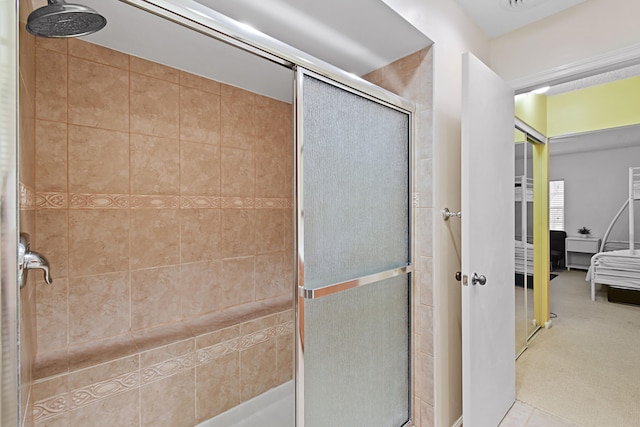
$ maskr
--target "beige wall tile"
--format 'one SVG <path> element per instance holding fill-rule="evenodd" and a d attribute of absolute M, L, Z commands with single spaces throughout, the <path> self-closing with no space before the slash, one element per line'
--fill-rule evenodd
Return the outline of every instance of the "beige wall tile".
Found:
<path fill-rule="evenodd" d="M 135 343 L 129 334 L 125 334 L 101 340 L 85 343 L 69 348 L 68 362 L 70 371 L 82 369 L 136 354 L 138 350 Z"/>
<path fill-rule="evenodd" d="M 282 336 L 277 337 L 276 341 L 277 349 L 277 383 L 281 384 L 292 379 L 293 378 L 294 364 L 294 338 L 293 334 L 287 334 Z"/>
<path fill-rule="evenodd" d="M 220 96 L 212 93 L 196 89 L 186 87 L 182 87 L 180 91 L 180 139 L 183 140 L 215 145 L 219 145 L 220 141 Z"/>
<path fill-rule="evenodd" d="M 175 342 L 187 340 L 193 337 L 191 330 L 184 323 L 181 322 L 177 323 L 161 325 L 153 328 L 149 328 L 130 332 L 135 342 L 137 348 L 140 352 L 153 349 L 159 346 L 167 345 Z"/>
<path fill-rule="evenodd" d="M 182 316 L 186 318 L 198 316 L 210 312 L 219 310 L 220 304 L 220 278 L 222 266 L 222 261 L 216 260 L 181 265 L 182 294 Z"/>
<path fill-rule="evenodd" d="M 291 194 L 286 192 L 287 188 L 285 180 L 291 180 L 293 175 L 285 176 L 287 168 L 286 162 L 288 159 L 280 153 L 258 152 L 256 155 L 256 167 L 255 190 L 256 197 L 273 198 L 280 198 L 291 197 Z"/>
<path fill-rule="evenodd" d="M 280 209 L 255 209 L 255 216 L 256 231 L 255 236 L 255 252 L 258 254 L 281 252 L 284 250 L 284 218 Z"/>
<path fill-rule="evenodd" d="M 138 427 L 140 410 L 139 393 L 137 389 L 118 394 L 70 411 L 69 416 L 69 426 L 113 427 L 111 426 L 128 427 Z"/>
<path fill-rule="evenodd" d="M 276 326 L 280 315 L 276 313 L 258 318 L 250 321 L 245 322 L 240 325 L 240 334 L 244 336 L 259 331 Z"/>
<path fill-rule="evenodd" d="M 35 37 L 35 42 L 37 47 L 57 52 L 66 54 L 68 49 L 67 47 L 68 39 L 62 38 L 51 38 Z"/>
<path fill-rule="evenodd" d="M 195 352 L 195 339 L 192 338 L 172 343 L 171 344 L 140 353 L 140 367 L 143 368 L 151 366 L 181 356 L 187 355 Z"/>
<path fill-rule="evenodd" d="M 32 249 L 46 256 L 50 265 L 50 273 L 54 281 L 68 277 L 68 210 L 36 210 L 37 233 L 31 236 L 35 243 L 32 243 Z M 32 274 L 38 274 L 35 270 Z"/>
<path fill-rule="evenodd" d="M 119 271 L 126 271 L 129 267 L 129 212 L 125 210 L 94 209 L 96 210 L 69 210 L 69 276 L 74 276 L 105 273 Z"/>
<path fill-rule="evenodd" d="M 256 151 L 261 152 L 274 152 L 279 154 L 283 154 L 287 134 L 293 133 L 293 127 L 285 127 L 289 117 L 293 115 L 293 110 L 292 105 L 287 103 L 263 96 L 256 95 Z"/>
<path fill-rule="evenodd" d="M 255 251 L 254 237 L 255 235 L 255 210 L 245 209 L 221 209 L 221 229 L 220 248 L 219 252 L 220 256 L 225 258 L 252 255 Z"/>
<path fill-rule="evenodd" d="M 195 424 L 195 369 L 190 369 L 167 378 L 144 386 L 140 388 L 140 398 L 141 410 L 140 414 L 141 426 L 158 427 L 189 427 Z"/>
<path fill-rule="evenodd" d="M 131 271 L 131 329 L 136 330 L 175 321 L 181 318 L 180 307 L 180 272 L 178 266 Z"/>
<path fill-rule="evenodd" d="M 220 308 L 225 308 L 249 302 L 254 301 L 255 297 L 255 290 L 254 267 L 255 261 L 254 257 L 247 257 L 243 258 L 226 259 L 222 261 L 222 272 L 220 280 Z"/>
<path fill-rule="evenodd" d="M 273 368 L 276 364 L 276 341 L 272 339 L 265 342 L 261 343 L 241 352 L 240 356 L 241 360 L 241 396 L 243 401 L 247 400 L 260 394 L 278 385 L 277 370 Z"/>
<path fill-rule="evenodd" d="M 68 63 L 68 114 L 69 123 L 112 130 L 129 131 L 129 75 L 128 71 L 69 56 Z"/>
<path fill-rule="evenodd" d="M 131 159 L 131 193 L 147 195 L 179 195 L 180 169 L 180 145 L 178 140 L 161 138 L 132 134 L 130 137 Z"/>
<path fill-rule="evenodd" d="M 41 421 L 35 423 L 35 427 L 70 427 L 69 413 L 63 413 L 63 414 Z"/>
<path fill-rule="evenodd" d="M 68 356 L 67 348 L 53 351 L 41 351 L 39 350 L 37 355 L 33 373 L 34 380 L 40 380 L 68 373 L 69 369 Z"/>
<path fill-rule="evenodd" d="M 420 303 L 426 305 L 433 306 L 433 259 L 430 257 L 418 257 L 416 285 L 420 287 L 419 293 L 420 295 Z"/>
<path fill-rule="evenodd" d="M 220 196 L 220 147 L 197 143 L 185 142 L 180 142 L 180 193 L 183 195 L 206 196 Z"/>
<path fill-rule="evenodd" d="M 80 193 L 107 193 L 124 194 L 129 192 L 129 139 L 127 133 L 99 129 L 81 126 L 69 126 L 68 154 L 69 174 L 69 192 Z"/>
<path fill-rule="evenodd" d="M 184 87 L 188 87 L 220 95 L 221 91 L 221 83 L 216 81 L 193 74 L 182 71 L 180 71 L 180 84 Z"/>
<path fill-rule="evenodd" d="M 179 264 L 180 260 L 180 218 L 178 209 L 140 209 L 131 211 L 131 250 L 130 265 L 132 269 L 136 269 Z"/>
<path fill-rule="evenodd" d="M 118 51 L 103 47 L 99 45 L 88 42 L 75 38 L 68 38 L 68 54 L 71 56 L 107 65 L 125 70 L 129 70 L 129 55 Z"/>
<path fill-rule="evenodd" d="M 196 349 L 202 349 L 211 346 L 236 338 L 240 337 L 240 327 L 236 325 L 237 326 L 233 326 L 212 332 L 197 336 L 196 339 Z"/>
<path fill-rule="evenodd" d="M 126 333 L 129 327 L 129 288 L 128 275 L 124 273 L 111 273 L 109 274 L 71 278 L 69 282 L 69 344 L 73 345 L 88 341 L 96 340 Z"/>
<path fill-rule="evenodd" d="M 36 171 L 35 190 L 41 192 L 67 192 L 67 125 L 63 123 L 37 120 L 35 126 L 36 156 L 35 155 Z"/>
<path fill-rule="evenodd" d="M 284 295 L 293 295 L 293 286 L 292 277 L 286 276 L 285 259 L 289 255 L 282 252 L 266 254 L 256 256 L 255 269 L 255 296 L 256 300 L 266 299 Z"/>
<path fill-rule="evenodd" d="M 255 193 L 255 182 L 256 170 L 254 154 L 250 151 L 236 149 L 223 147 L 221 150 L 221 196 L 235 196 L 254 197 Z"/>
<path fill-rule="evenodd" d="M 197 377 L 196 389 L 197 401 L 197 421 L 202 422 L 231 408 L 241 403 L 240 394 L 240 368 L 239 353 L 234 352 L 197 367 L 196 371 Z"/>
<path fill-rule="evenodd" d="M 56 279 L 53 286 L 40 286 L 36 287 L 37 338 L 37 347 L 39 352 L 45 352 L 57 349 L 65 348 L 68 344 L 68 312 L 67 301 L 68 283 L 67 279 Z"/>
<path fill-rule="evenodd" d="M 139 134 L 156 136 L 174 139 L 178 139 L 179 135 L 179 88 L 177 84 L 145 76 L 135 73 L 130 73 L 130 132 Z"/>
<path fill-rule="evenodd" d="M 419 397 L 426 403 L 434 406 L 434 358 L 423 353 L 419 357 L 419 374 L 422 380 L 420 388 L 418 392 Z"/>
<path fill-rule="evenodd" d="M 163 80 L 173 83 L 179 83 L 179 71 L 173 68 L 138 57 L 134 56 L 130 56 L 130 63 L 131 71 L 133 72 Z"/>
<path fill-rule="evenodd" d="M 19 180 L 34 189 L 35 187 L 36 155 L 35 153 L 36 145 L 34 100 L 30 99 L 26 89 L 25 85 L 21 84 L 19 90 L 21 99 L 19 107 L 20 119 L 18 130 L 20 139 L 19 166 L 20 166 L 19 175 Z"/>
<path fill-rule="evenodd" d="M 181 262 L 186 263 L 212 260 L 219 258 L 220 236 L 220 209 L 183 209 L 180 211 L 181 217 Z"/>
<path fill-rule="evenodd" d="M 242 149 L 247 150 L 251 149 L 255 146 L 256 132 L 255 119 L 256 99 L 256 95 L 248 91 L 223 84 L 221 88 L 222 97 L 221 114 L 221 142 L 222 146 Z"/>
<path fill-rule="evenodd" d="M 81 388 L 116 377 L 120 376 L 124 374 L 135 373 L 139 370 L 140 364 L 140 357 L 136 354 L 131 356 L 126 357 L 88 368 L 75 371 L 68 374 L 68 382 L 70 391 Z"/>
<path fill-rule="evenodd" d="M 35 100 L 36 118 L 40 119 L 63 122 L 67 121 L 67 56 L 64 54 L 40 48 L 36 48 L 36 93 Z"/>

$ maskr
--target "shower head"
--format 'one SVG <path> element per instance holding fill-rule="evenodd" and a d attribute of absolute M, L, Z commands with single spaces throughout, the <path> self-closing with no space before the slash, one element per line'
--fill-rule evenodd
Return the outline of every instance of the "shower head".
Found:
<path fill-rule="evenodd" d="M 87 35 L 98 31 L 104 27 L 107 22 L 105 18 L 92 9 L 83 5 L 69 4 L 62 0 L 48 0 L 48 5 L 35 10 L 28 16 L 26 28 L 28 32 L 36 36 L 50 38 L 75 37 Z"/>

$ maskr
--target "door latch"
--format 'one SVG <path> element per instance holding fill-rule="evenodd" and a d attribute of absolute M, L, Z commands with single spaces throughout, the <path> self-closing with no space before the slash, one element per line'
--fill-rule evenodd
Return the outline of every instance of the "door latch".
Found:
<path fill-rule="evenodd" d="M 478 276 L 477 273 L 474 272 L 473 276 L 472 277 L 472 285 L 480 284 L 482 286 L 486 284 L 486 277 L 483 275 Z"/>

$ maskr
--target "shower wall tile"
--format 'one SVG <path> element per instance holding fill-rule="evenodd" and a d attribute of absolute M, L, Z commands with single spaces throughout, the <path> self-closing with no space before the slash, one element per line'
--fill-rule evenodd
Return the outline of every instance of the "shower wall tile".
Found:
<path fill-rule="evenodd" d="M 180 290 L 180 269 L 176 266 L 131 271 L 131 328 L 134 330 L 147 328 L 179 320 L 181 316 Z"/>
<path fill-rule="evenodd" d="M 269 340 L 259 344 L 240 352 L 241 386 L 241 397 L 243 401 L 247 400 L 260 394 L 278 385 L 277 369 L 273 369 L 273 361 L 276 360 L 276 340 Z"/>
<path fill-rule="evenodd" d="M 130 56 L 130 70 L 133 72 L 173 83 L 179 83 L 179 71 L 170 67 L 163 65 L 135 56 Z"/>
<path fill-rule="evenodd" d="M 255 158 L 253 151 L 223 147 L 221 150 L 221 196 L 236 196 L 255 197 L 255 179 L 256 175 Z"/>
<path fill-rule="evenodd" d="M 129 131 L 129 75 L 128 71 L 109 66 L 69 56 L 68 63 L 68 119 L 70 124 L 74 124 L 112 130 L 123 131 Z"/>
<path fill-rule="evenodd" d="M 165 427 L 186 426 L 195 424 L 195 394 L 194 390 L 195 376 L 195 367 L 156 382 L 151 383 L 140 388 L 141 420 L 141 427 Z"/>
<path fill-rule="evenodd" d="M 69 193 L 106 193 L 125 194 L 129 192 L 129 137 L 127 133 L 82 126 L 70 125 L 68 131 L 68 137 Z"/>
<path fill-rule="evenodd" d="M 182 291 L 182 317 L 187 318 L 196 317 L 211 312 L 220 310 L 220 280 L 222 268 L 222 261 L 216 260 L 181 265 L 181 279 L 183 284 Z"/>
<path fill-rule="evenodd" d="M 18 129 L 20 139 L 19 168 L 19 181 L 31 188 L 35 188 L 35 177 L 36 169 L 35 158 L 36 144 L 35 121 L 35 108 L 33 99 L 31 99 L 22 78 L 20 78 L 20 82 L 19 93 L 21 98 L 19 110 L 20 114 L 20 121 Z"/>
<path fill-rule="evenodd" d="M 141 75 L 131 72 L 130 77 L 130 129 L 132 133 L 178 139 L 179 135 L 179 84 L 170 84 L 166 81 Z"/>
<path fill-rule="evenodd" d="M 165 195 L 175 195 L 179 193 L 180 181 L 180 144 L 178 140 L 131 134 L 130 139 L 130 151 L 131 155 L 130 166 L 130 189 L 132 194 L 154 195 L 158 194 Z"/>
<path fill-rule="evenodd" d="M 32 240 L 51 262 L 54 286 L 31 286 L 35 306 L 38 352 L 34 376 L 39 384 L 52 375 L 75 382 L 48 402 L 64 402 L 62 412 L 36 416 L 37 425 L 100 425 L 103 414 L 117 413 L 118 425 L 192 425 L 242 401 L 242 396 L 251 396 L 291 378 L 293 358 L 292 318 L 285 328 L 277 316 L 235 325 L 282 304 L 293 292 L 293 232 L 292 221 L 293 134 L 292 105 L 79 40 L 34 40 L 32 90 L 38 101 L 23 106 L 31 109 L 31 122 L 22 121 L 21 137 L 31 132 L 32 147 L 22 147 L 22 153 L 34 158 L 34 167 L 21 166 L 24 206 L 31 212 Z M 188 396 L 184 408 L 169 403 L 172 394 Z M 43 407 L 41 395 L 34 406 L 34 416 Z M 241 360 L 243 358 L 245 387 L 242 391 Z M 211 334 L 211 318 L 219 330 Z M 195 337 L 194 330 L 207 335 Z"/>
<path fill-rule="evenodd" d="M 178 210 L 170 209 L 140 209 L 131 211 L 131 225 L 130 248 L 131 252 L 130 267 L 136 269 L 169 265 L 176 265 L 180 263 L 180 218 Z"/>
<path fill-rule="evenodd" d="M 204 77 L 183 71 L 180 71 L 180 82 L 181 86 L 186 87 L 192 88 L 215 94 L 220 95 L 221 91 L 221 83 Z"/>
<path fill-rule="evenodd" d="M 129 71 L 129 55 L 92 43 L 87 42 L 76 38 L 68 38 L 68 55 L 75 57 L 125 70 Z"/>
<path fill-rule="evenodd" d="M 255 238 L 255 254 L 263 254 L 284 251 L 284 243 L 282 237 L 284 233 L 284 218 L 280 209 L 260 209 L 255 211 L 255 225 L 256 229 Z"/>
<path fill-rule="evenodd" d="M 257 95 L 232 86 L 222 84 L 221 90 L 222 97 L 221 114 L 221 144 L 225 147 L 230 147 L 248 150 L 254 148 L 257 133 L 255 127 L 255 119 L 256 99 Z"/>
<path fill-rule="evenodd" d="M 184 141 L 180 143 L 180 193 L 183 195 L 216 196 L 220 195 L 220 147 L 203 144 L 187 142 Z"/>
<path fill-rule="evenodd" d="M 67 192 L 67 125 L 63 123 L 40 120 L 36 120 L 35 123 L 35 189 L 39 192 Z"/>
<path fill-rule="evenodd" d="M 40 286 L 36 287 L 36 322 L 37 346 L 38 352 L 46 352 L 58 349 L 66 349 L 68 342 L 68 280 L 65 278 L 56 279 L 54 282 L 55 286 Z M 52 269 L 52 275 L 56 271 Z"/>
<path fill-rule="evenodd" d="M 42 48 L 36 48 L 36 78 L 35 111 L 37 119 L 66 122 L 67 118 L 67 55 Z"/>
<path fill-rule="evenodd" d="M 182 87 L 180 91 L 180 139 L 187 141 L 198 142 L 206 144 L 219 145 L 220 141 L 220 96 L 200 90 L 186 87 Z"/>
<path fill-rule="evenodd" d="M 123 210 L 95 209 L 97 210 L 69 210 L 69 273 L 71 277 L 129 270 L 129 211 Z"/>
<path fill-rule="evenodd" d="M 186 263 L 219 259 L 220 249 L 220 209 L 181 209 L 180 244 L 181 262 Z"/>
<path fill-rule="evenodd" d="M 221 229 L 219 253 L 221 257 L 226 258 L 243 256 L 254 253 L 255 247 L 254 241 L 255 233 L 255 210 L 245 209 L 221 209 Z"/>
<path fill-rule="evenodd" d="M 231 353 L 204 364 L 197 366 L 196 371 L 197 421 L 202 422 L 231 408 L 242 402 L 240 390 L 240 360 L 239 353 Z"/>
<path fill-rule="evenodd" d="M 129 282 L 127 273 L 110 273 L 112 274 L 96 275 L 69 279 L 69 344 L 73 345 L 126 333 L 129 327 Z"/>
<path fill-rule="evenodd" d="M 220 288 L 220 308 L 225 308 L 250 302 L 255 300 L 255 275 L 254 271 L 255 265 L 255 257 L 245 257 L 243 258 L 233 258 L 222 260 L 222 268 Z"/>

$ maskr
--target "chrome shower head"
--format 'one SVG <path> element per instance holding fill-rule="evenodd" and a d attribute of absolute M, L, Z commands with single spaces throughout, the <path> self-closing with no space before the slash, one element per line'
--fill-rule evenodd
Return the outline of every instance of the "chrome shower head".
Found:
<path fill-rule="evenodd" d="M 28 32 L 36 36 L 49 38 L 72 37 L 84 36 L 98 31 L 104 27 L 107 22 L 105 18 L 92 9 L 83 5 L 69 4 L 62 0 L 48 0 L 48 5 L 35 10 L 28 16 L 26 28 Z"/>

